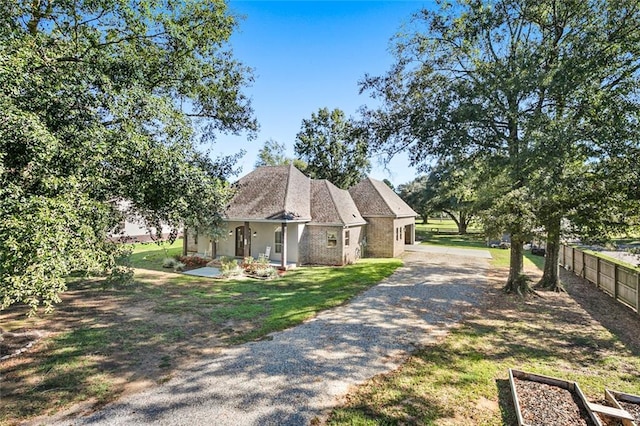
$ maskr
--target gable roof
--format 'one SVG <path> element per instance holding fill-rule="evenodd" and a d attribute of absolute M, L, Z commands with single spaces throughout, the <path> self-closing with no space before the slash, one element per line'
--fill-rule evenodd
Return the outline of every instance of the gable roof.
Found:
<path fill-rule="evenodd" d="M 419 215 L 409 206 L 388 186 L 383 182 L 368 177 L 349 189 L 349 192 L 362 216 L 365 217 L 392 217 L 396 218 L 403 217 L 415 217 Z"/>
<path fill-rule="evenodd" d="M 311 220 L 310 197 L 310 179 L 292 165 L 283 166 L 266 166 L 257 168 L 237 181 L 234 185 L 236 192 L 230 203 L 227 207 L 224 215 L 227 220 L 242 221 L 289 221 L 298 222 Z"/>
<path fill-rule="evenodd" d="M 366 224 L 348 191 L 340 189 L 327 180 L 311 180 L 311 208 L 312 224 L 320 224 L 346 226 L 353 226 Z"/>

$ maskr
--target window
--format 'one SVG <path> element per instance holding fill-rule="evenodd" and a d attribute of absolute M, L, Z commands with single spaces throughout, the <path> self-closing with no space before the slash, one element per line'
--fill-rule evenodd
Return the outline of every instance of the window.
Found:
<path fill-rule="evenodd" d="M 330 247 L 336 247 L 337 245 L 337 236 L 336 232 L 328 232 L 327 235 L 327 246 Z"/>
<path fill-rule="evenodd" d="M 282 249 L 283 239 L 282 230 L 279 226 L 275 231 L 274 240 L 275 238 L 274 250 L 275 248 L 275 253 L 282 253 Z"/>
<path fill-rule="evenodd" d="M 344 242 L 344 246 L 347 247 L 349 246 L 350 240 L 350 231 L 348 230 L 345 231 Z"/>

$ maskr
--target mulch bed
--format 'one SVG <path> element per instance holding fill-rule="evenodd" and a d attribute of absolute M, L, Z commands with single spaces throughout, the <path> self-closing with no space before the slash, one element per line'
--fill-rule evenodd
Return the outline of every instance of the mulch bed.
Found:
<path fill-rule="evenodd" d="M 525 423 L 534 426 L 582 425 L 589 426 L 595 426 L 588 413 L 577 395 L 566 389 L 556 386 L 530 380 L 522 380 L 514 377 L 514 382 L 520 405 L 521 414 Z"/>
<path fill-rule="evenodd" d="M 636 424 L 640 424 L 640 404 L 637 404 L 625 401 L 618 400 L 618 402 L 623 409 L 625 410 L 634 417 Z"/>
<path fill-rule="evenodd" d="M 618 400 L 619 405 L 630 414 L 633 416 L 636 424 L 640 424 L 640 404 L 637 404 L 625 401 Z M 624 426 L 622 420 L 614 418 L 597 413 L 600 419 L 604 426 Z M 606 400 L 602 400 L 600 401 L 596 401 L 600 404 L 607 406 L 612 406 L 613 404 Z"/>

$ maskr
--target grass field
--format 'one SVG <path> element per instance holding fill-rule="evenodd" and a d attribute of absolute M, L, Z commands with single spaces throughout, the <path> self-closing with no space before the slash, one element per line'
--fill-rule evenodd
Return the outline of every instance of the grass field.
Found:
<path fill-rule="evenodd" d="M 299 324 L 324 309 L 337 306 L 392 273 L 402 263 L 396 259 L 367 260 L 342 268 L 299 268 L 274 281 L 233 280 L 219 281 L 168 273 L 160 267 L 163 258 L 181 250 L 181 241 L 166 249 L 149 244 L 135 246 L 131 264 L 148 270 L 138 270 L 132 285 L 105 289 L 102 280 L 72 279 L 61 303 L 53 314 L 26 319 L 25 309 L 15 308 L 0 313 L 3 330 L 17 333 L 29 330 L 41 331 L 44 337 L 23 355 L 0 362 L 1 387 L 0 424 L 15 424 L 41 414 L 52 413 L 84 400 L 97 407 L 118 397 L 121 393 L 168 381 L 179 367 L 215 352 L 223 347 L 263 337 L 271 332 Z M 591 400 L 601 399 L 604 387 L 640 394 L 640 338 L 637 333 L 637 315 L 616 304 L 610 298 L 566 274 L 568 293 L 543 293 L 541 298 L 521 299 L 500 293 L 506 277 L 505 261 L 509 250 L 489 249 L 493 256 L 486 296 L 480 306 L 467 308 L 462 322 L 438 345 L 419 348 L 399 370 L 373 378 L 349 393 L 343 404 L 332 412 L 330 425 L 514 425 L 514 413 L 506 376 L 509 367 L 578 381 Z M 428 243 L 487 250 L 479 235 L 458 236 L 436 232 L 426 235 Z M 533 256 L 526 269 L 535 278 L 540 276 L 541 257 Z"/>
<path fill-rule="evenodd" d="M 169 380 L 177 368 L 226 346 L 261 338 L 274 331 L 288 328 L 314 316 L 320 311 L 339 305 L 392 273 L 402 262 L 396 259 L 366 259 L 345 267 L 297 268 L 272 281 L 260 281 L 248 279 L 222 281 L 157 271 L 166 255 L 164 249 L 153 245 L 136 245 L 133 260 L 134 267 L 146 266 L 148 270 L 137 270 L 133 284 L 113 288 L 103 288 L 103 280 L 72 280 L 53 314 L 30 318 L 25 317 L 26 309 L 16 308 L 0 312 L 0 322 L 5 331 L 19 333 L 27 331 L 40 332 L 45 336 L 30 350 L 19 356 L 0 362 L 1 387 L 0 424 L 13 424 L 35 416 L 54 412 L 82 400 L 99 405 L 111 401 L 127 390 L 136 389 Z M 178 242 L 167 251 L 179 250 Z"/>
<path fill-rule="evenodd" d="M 424 244 L 453 247 L 488 250 L 492 256 L 492 266 L 499 268 L 508 267 L 510 251 L 506 249 L 494 248 L 487 247 L 486 240 L 484 236 L 475 229 L 471 227 L 471 232 L 465 235 L 458 235 L 454 233 L 457 229 L 453 220 L 436 220 L 426 224 L 420 223 L 416 223 L 416 238 Z M 528 251 L 525 251 L 525 268 L 536 267 L 542 270 L 544 263 L 544 257 L 533 255 Z"/>

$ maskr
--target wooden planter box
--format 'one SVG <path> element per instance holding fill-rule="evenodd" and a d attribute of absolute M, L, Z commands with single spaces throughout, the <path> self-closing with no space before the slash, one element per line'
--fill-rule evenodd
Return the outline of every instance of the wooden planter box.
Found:
<path fill-rule="evenodd" d="M 625 426 L 640 426 L 640 396 L 628 394 L 607 389 L 605 389 L 605 400 L 615 408 L 625 411 L 630 416 L 626 418 L 619 418 L 621 423 Z M 636 406 L 635 415 L 630 409 L 625 410 L 625 406 L 621 405 L 621 401 L 625 405 Z"/>
<path fill-rule="evenodd" d="M 589 407 L 590 405 L 576 382 L 571 382 L 555 378 L 534 374 L 512 369 L 509 369 L 509 379 L 518 422 L 518 426 L 530 426 L 537 423 L 526 423 L 523 414 L 523 410 L 521 404 L 522 399 L 518 394 L 516 387 L 516 380 L 535 382 L 567 390 L 574 396 L 573 400 L 574 404 L 581 404 L 583 409 L 581 417 L 588 423 L 598 426 L 604 426 L 600 420 Z M 547 424 L 553 424 L 553 421 L 546 418 Z M 561 409 L 555 406 L 555 414 Z M 539 414 L 544 416 L 544 413 Z"/>

